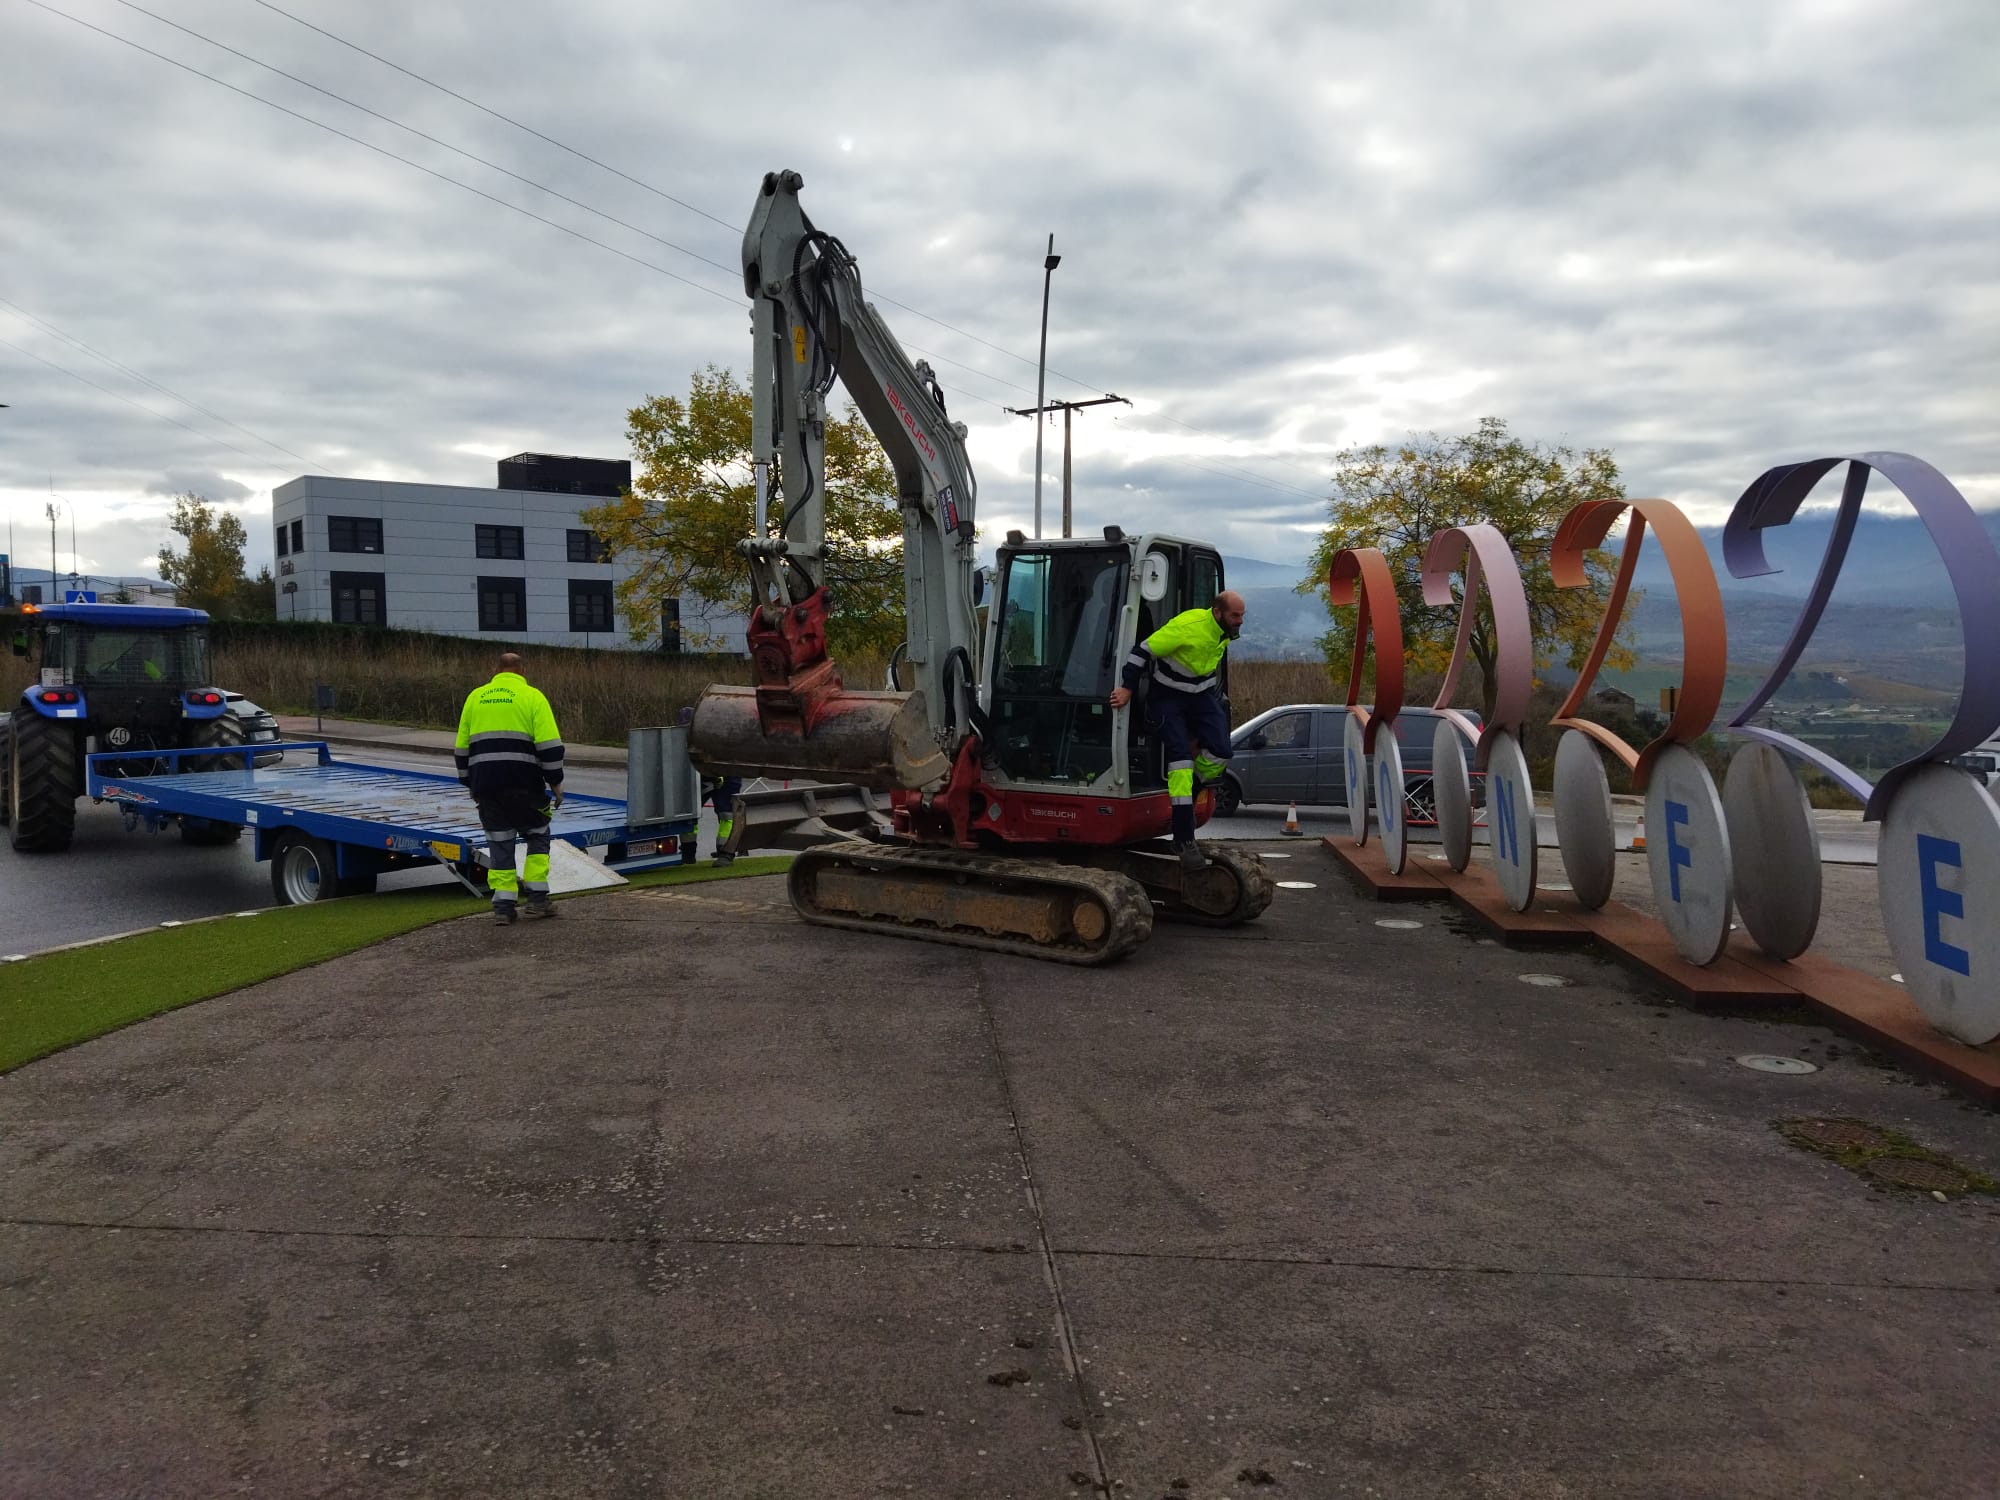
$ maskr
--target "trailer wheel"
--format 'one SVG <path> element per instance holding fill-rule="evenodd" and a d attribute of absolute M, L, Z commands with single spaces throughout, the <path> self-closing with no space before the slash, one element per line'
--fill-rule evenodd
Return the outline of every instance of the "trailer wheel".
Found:
<path fill-rule="evenodd" d="M 185 843 L 199 847 L 223 846 L 236 842 L 242 833 L 241 826 L 225 822 L 185 816 L 180 819 L 181 837 Z M 247 736 L 241 724 L 233 714 L 226 713 L 216 719 L 204 721 L 195 726 L 188 742 L 190 749 L 247 744 Z M 188 763 L 189 768 L 196 771 L 244 770 L 244 757 L 215 756 Z"/>
<path fill-rule="evenodd" d="M 282 835 L 271 859 L 271 878 L 275 899 L 283 905 L 304 904 L 339 896 L 336 851 L 330 843 L 294 829 Z"/>
<path fill-rule="evenodd" d="M 7 796 L 12 848 L 21 852 L 57 852 L 68 848 L 73 838 L 76 800 L 81 791 L 77 738 L 71 729 L 23 707 L 13 710 L 9 740 Z"/>

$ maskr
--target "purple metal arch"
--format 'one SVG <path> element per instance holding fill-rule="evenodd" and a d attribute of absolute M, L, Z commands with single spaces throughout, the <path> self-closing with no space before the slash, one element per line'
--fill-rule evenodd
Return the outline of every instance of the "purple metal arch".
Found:
<path fill-rule="evenodd" d="M 1963 496 L 1939 470 L 1912 455 L 1882 451 L 1824 458 L 1767 469 L 1739 498 L 1724 528 L 1724 558 L 1730 575 L 1743 579 L 1777 572 L 1764 555 L 1761 531 L 1789 523 L 1808 494 L 1826 474 L 1843 463 L 1849 465 L 1834 527 L 1804 608 L 1773 671 L 1729 723 L 1730 732 L 1767 743 L 1824 771 L 1865 804 L 1865 820 L 1879 820 L 1896 785 L 1922 765 L 1971 750 L 2000 729 L 2000 552 Z M 1931 536 L 1946 567 L 1961 619 L 1965 666 L 1961 697 L 1955 716 L 1940 739 L 1926 751 L 1889 769 L 1874 785 L 1833 757 L 1786 734 L 1749 725 L 1795 666 L 1822 616 L 1852 541 L 1872 470 L 1883 474 L 1911 504 Z"/>
<path fill-rule="evenodd" d="M 1517 559 L 1503 532 L 1488 522 L 1442 529 L 1428 542 L 1421 570 L 1422 595 L 1429 606 L 1447 606 L 1452 603 L 1451 574 L 1463 562 L 1465 579 L 1458 632 L 1449 666 L 1434 706 L 1475 739 L 1475 769 L 1486 769 L 1494 733 L 1504 730 L 1521 735 L 1533 683 L 1532 635 L 1529 610 Z M 1486 583 L 1494 614 L 1496 697 L 1491 720 L 1479 727 L 1450 707 L 1469 649 L 1482 578 Z"/>

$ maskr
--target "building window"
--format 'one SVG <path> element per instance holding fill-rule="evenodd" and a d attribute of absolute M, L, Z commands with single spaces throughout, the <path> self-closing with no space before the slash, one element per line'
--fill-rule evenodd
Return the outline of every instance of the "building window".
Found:
<path fill-rule="evenodd" d="M 567 533 L 567 560 L 572 563 L 593 564 L 608 563 L 611 559 L 610 551 L 599 537 L 587 530 L 569 529 Z"/>
<path fill-rule="evenodd" d="M 384 591 L 384 575 L 379 573 L 334 572 L 330 576 L 332 599 L 332 620 L 337 623 L 373 626 L 385 624 Z"/>
<path fill-rule="evenodd" d="M 305 549 L 304 530 L 303 519 L 296 519 L 290 523 L 291 549 L 294 553 L 302 553 Z"/>
<path fill-rule="evenodd" d="M 569 597 L 570 631 L 582 633 L 610 632 L 613 628 L 613 590 L 610 580 L 572 580 L 568 583 Z"/>
<path fill-rule="evenodd" d="M 521 560 L 524 556 L 524 529 L 518 526 L 476 525 L 476 556 L 483 559 Z"/>
<path fill-rule="evenodd" d="M 379 553 L 383 552 L 381 520 L 375 518 L 328 516 L 328 547 L 331 552 L 360 553 Z"/>
<path fill-rule="evenodd" d="M 287 557 L 288 551 L 289 525 L 279 525 L 276 529 L 275 551 L 278 558 Z"/>
<path fill-rule="evenodd" d="M 478 578 L 479 612 L 479 629 L 483 631 L 524 631 L 526 627 L 526 595 L 525 578 L 482 577 Z"/>

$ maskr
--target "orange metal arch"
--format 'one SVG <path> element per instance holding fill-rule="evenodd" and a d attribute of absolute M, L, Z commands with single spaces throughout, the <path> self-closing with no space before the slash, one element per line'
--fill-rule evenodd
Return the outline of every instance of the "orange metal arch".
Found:
<path fill-rule="evenodd" d="M 1392 723 L 1404 704 L 1405 662 L 1399 608 L 1391 568 L 1379 548 L 1365 547 L 1339 550 L 1327 576 L 1329 601 L 1335 608 L 1359 602 L 1346 702 L 1351 712 L 1361 718 L 1365 727 L 1364 750 L 1373 754 L 1378 726 Z M 1360 685 L 1372 635 L 1375 649 L 1376 681 L 1373 704 L 1367 710 L 1359 707 Z"/>
<path fill-rule="evenodd" d="M 1620 515 L 1629 508 L 1632 513 L 1612 591 L 1590 653 L 1577 680 L 1550 723 L 1552 728 L 1574 728 L 1596 740 L 1632 770 L 1632 789 L 1644 791 L 1654 762 L 1669 743 L 1690 744 L 1709 728 L 1721 702 L 1727 668 L 1726 626 L 1718 582 L 1700 537 L 1679 507 L 1663 499 L 1585 501 L 1570 510 L 1559 525 L 1549 554 L 1552 580 L 1564 589 L 1586 586 L 1585 553 L 1601 545 Z M 1683 669 L 1677 706 L 1664 732 L 1638 752 L 1606 727 L 1576 716 L 1616 636 L 1648 524 L 1653 527 L 1671 575 L 1682 615 Z"/>

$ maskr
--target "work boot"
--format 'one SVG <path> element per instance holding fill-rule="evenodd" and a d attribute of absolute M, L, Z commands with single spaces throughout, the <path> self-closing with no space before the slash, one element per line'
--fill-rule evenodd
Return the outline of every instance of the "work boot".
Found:
<path fill-rule="evenodd" d="M 517 920 L 517 904 L 513 901 L 496 901 L 492 903 L 493 920 L 495 924 L 501 926 L 511 925 Z"/>
<path fill-rule="evenodd" d="M 1207 868 L 1209 862 L 1198 843 L 1192 840 L 1177 842 L 1174 845 L 1183 872 L 1198 872 Z"/>
<path fill-rule="evenodd" d="M 556 918 L 559 913 L 549 898 L 545 896 L 538 900 L 528 901 L 523 912 L 524 919 Z"/>
<path fill-rule="evenodd" d="M 726 849 L 717 849 L 712 858 L 713 864 L 719 867 L 727 866 L 732 863 L 736 857 L 734 853 Z"/>

